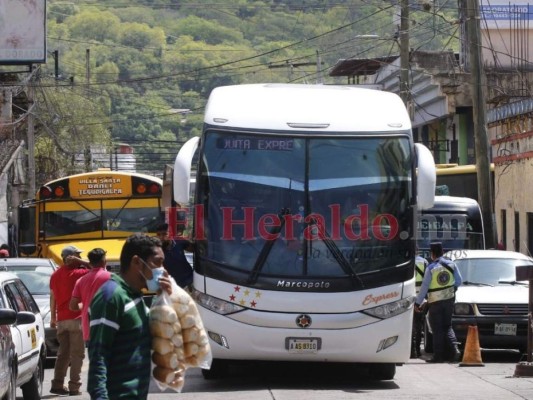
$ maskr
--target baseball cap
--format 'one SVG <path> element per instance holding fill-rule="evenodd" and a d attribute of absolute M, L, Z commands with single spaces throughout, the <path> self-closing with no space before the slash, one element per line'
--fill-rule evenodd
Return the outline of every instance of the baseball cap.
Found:
<path fill-rule="evenodd" d="M 64 259 L 68 256 L 69 256 L 81 253 L 84 251 L 76 247 L 71 245 L 69 246 L 67 246 L 62 250 L 61 255 L 62 259 Z"/>

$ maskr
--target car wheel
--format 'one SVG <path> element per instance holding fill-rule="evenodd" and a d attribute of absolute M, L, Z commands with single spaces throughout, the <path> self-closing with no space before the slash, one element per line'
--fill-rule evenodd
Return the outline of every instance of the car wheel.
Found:
<path fill-rule="evenodd" d="M 40 400 L 42 395 L 42 390 L 44 374 L 43 365 L 43 360 L 40 356 L 39 359 L 36 369 L 35 369 L 31 378 L 29 381 L 21 386 L 22 391 L 24 400 Z"/>
<path fill-rule="evenodd" d="M 202 369 L 202 374 L 205 380 L 215 379 L 219 379 L 223 378 L 228 375 L 228 364 L 226 361 L 218 359 L 213 359 L 211 365 L 211 369 Z"/>
<path fill-rule="evenodd" d="M 16 372 L 14 368 L 12 366 L 10 380 L 7 392 L 5 394 L 2 400 L 15 400 L 16 398 Z"/>

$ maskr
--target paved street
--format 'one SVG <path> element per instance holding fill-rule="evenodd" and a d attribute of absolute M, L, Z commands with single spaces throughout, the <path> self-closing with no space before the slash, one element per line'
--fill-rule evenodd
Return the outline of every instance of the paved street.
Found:
<path fill-rule="evenodd" d="M 183 392 L 177 396 L 174 392 L 161 393 L 155 385 L 151 387 L 149 400 L 172 398 L 189 399 L 225 400 L 272 399 L 280 400 L 317 399 L 331 400 L 344 399 L 356 399 L 363 393 L 366 399 L 465 399 L 533 399 L 533 378 L 512 377 L 521 355 L 514 352 L 492 351 L 482 351 L 484 367 L 461 367 L 456 364 L 429 364 L 422 360 L 411 360 L 406 365 L 397 368 L 396 378 L 392 381 L 373 381 L 367 378 L 363 369 L 320 365 L 293 365 L 281 364 L 236 366 L 232 371 L 231 376 L 223 380 L 209 381 L 204 380 L 199 370 L 195 369 L 188 372 Z M 49 368 L 45 372 L 43 399 L 55 399 L 60 397 L 49 394 L 50 385 L 53 369 Z M 80 400 L 90 399 L 86 392 L 81 396 L 76 396 Z M 19 389 L 17 399 L 23 399 Z M 87 374 L 87 363 L 83 371 Z"/>

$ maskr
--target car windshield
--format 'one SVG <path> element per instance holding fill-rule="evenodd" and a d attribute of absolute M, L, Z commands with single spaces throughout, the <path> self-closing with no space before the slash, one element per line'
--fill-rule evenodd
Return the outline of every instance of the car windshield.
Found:
<path fill-rule="evenodd" d="M 49 285 L 50 277 L 54 271 L 51 266 L 38 266 L 18 265 L 16 266 L 7 266 L 7 270 L 16 275 L 22 280 L 32 295 L 50 295 L 50 290 Z"/>
<path fill-rule="evenodd" d="M 516 281 L 516 266 L 533 265 L 532 261 L 521 259 L 487 258 L 465 258 L 455 260 L 463 279 L 463 282 L 469 282 L 477 284 L 498 285 L 511 283 Z"/>

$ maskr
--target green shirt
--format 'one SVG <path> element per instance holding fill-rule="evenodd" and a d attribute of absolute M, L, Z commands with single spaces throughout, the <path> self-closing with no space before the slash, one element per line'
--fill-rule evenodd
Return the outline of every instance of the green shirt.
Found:
<path fill-rule="evenodd" d="M 149 329 L 149 310 L 145 304 L 141 293 L 132 289 L 119 275 L 113 274 L 111 279 L 102 285 L 92 300 L 89 311 L 90 315 L 89 368 L 87 387 L 92 399 L 146 399 L 148 395 L 151 372 L 151 335 Z"/>

